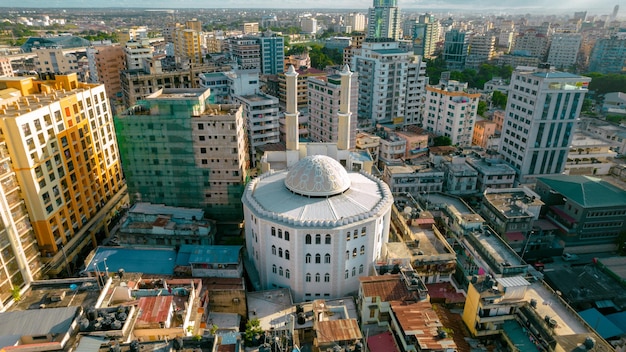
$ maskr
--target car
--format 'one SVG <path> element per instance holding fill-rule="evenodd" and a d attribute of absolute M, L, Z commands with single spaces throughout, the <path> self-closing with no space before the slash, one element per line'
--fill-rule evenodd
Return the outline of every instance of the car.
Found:
<path fill-rule="evenodd" d="M 570 253 L 563 253 L 562 258 L 565 261 L 574 261 L 579 259 L 578 255 Z"/>

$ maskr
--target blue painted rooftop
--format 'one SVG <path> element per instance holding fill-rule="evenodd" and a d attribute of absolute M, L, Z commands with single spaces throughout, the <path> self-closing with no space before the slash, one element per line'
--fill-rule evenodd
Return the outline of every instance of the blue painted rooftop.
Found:
<path fill-rule="evenodd" d="M 230 264 L 237 264 L 239 261 L 239 254 L 242 247 L 240 246 L 212 245 L 214 246 L 182 245 L 179 251 L 179 258 L 175 261 L 179 265 L 188 265 L 191 263 L 207 263 Z M 187 263 L 183 263 L 187 257 Z"/>
<path fill-rule="evenodd" d="M 91 261 L 86 267 L 85 271 L 90 272 L 100 271 L 104 273 L 106 265 L 109 273 L 114 273 L 121 269 L 128 273 L 133 272 L 160 275 L 173 275 L 176 256 L 176 250 L 168 248 L 135 248 L 113 247 L 98 247 L 94 256 Z"/>
<path fill-rule="evenodd" d="M 579 315 L 591 326 L 593 326 L 600 336 L 605 339 L 618 336 L 624 333 L 624 332 L 620 327 L 616 326 L 613 322 L 603 315 L 595 308 L 591 308 L 584 311 L 579 312 Z"/>

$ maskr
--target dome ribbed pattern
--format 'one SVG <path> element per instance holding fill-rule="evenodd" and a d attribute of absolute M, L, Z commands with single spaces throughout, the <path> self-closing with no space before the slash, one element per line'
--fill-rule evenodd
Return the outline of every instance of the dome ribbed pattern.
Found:
<path fill-rule="evenodd" d="M 350 187 L 351 183 L 348 173 L 340 163 L 330 157 L 323 155 L 315 155 L 303 158 L 290 169 L 284 182 L 286 187 L 294 193 L 308 196 L 319 197 L 330 196 L 342 193 Z"/>

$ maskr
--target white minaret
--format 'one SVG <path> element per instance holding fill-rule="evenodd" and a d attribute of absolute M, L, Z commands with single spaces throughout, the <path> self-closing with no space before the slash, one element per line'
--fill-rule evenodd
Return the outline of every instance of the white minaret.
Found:
<path fill-rule="evenodd" d="M 290 65 L 287 72 L 285 73 L 286 79 L 286 110 L 285 114 L 286 124 L 286 150 L 299 150 L 299 130 L 297 104 L 297 80 L 298 74 L 295 70 L 293 65 Z"/>
<path fill-rule="evenodd" d="M 346 64 L 340 74 L 341 78 L 340 101 L 340 106 L 338 114 L 338 137 L 337 148 L 341 150 L 350 150 L 350 122 L 351 114 L 350 110 L 351 86 L 351 79 L 352 73 L 350 70 L 348 65 Z"/>

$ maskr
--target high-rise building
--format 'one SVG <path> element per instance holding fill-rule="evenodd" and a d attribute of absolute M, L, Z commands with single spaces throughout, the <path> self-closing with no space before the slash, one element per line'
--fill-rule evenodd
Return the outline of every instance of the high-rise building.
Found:
<path fill-rule="evenodd" d="M 501 142 L 499 149 L 505 160 L 515 168 L 520 183 L 530 183 L 540 176 L 563 173 L 576 122 L 579 115 L 590 78 L 568 73 L 551 70 L 547 64 L 540 68 L 519 67 L 513 72 L 504 120 Z"/>
<path fill-rule="evenodd" d="M 309 117 L 309 131 L 310 139 L 315 142 L 326 142 L 337 143 L 339 136 L 339 121 L 341 94 L 341 74 L 333 74 L 327 76 L 309 77 L 308 84 L 309 99 L 308 103 Z M 351 115 L 350 122 L 350 146 L 355 148 L 356 144 L 357 120 L 357 106 L 353 103 L 350 110 Z M 351 84 L 350 97 L 353 102 L 358 101 L 358 74 L 355 73 L 350 76 Z"/>
<path fill-rule="evenodd" d="M 466 92 L 467 88 L 467 84 L 452 80 L 443 82 L 436 86 L 427 86 L 426 91 L 425 116 L 423 125 L 427 130 L 439 135 L 446 136 L 452 140 L 452 144 L 460 146 L 470 146 L 472 141 L 474 126 L 477 117 L 476 114 L 480 94 L 471 94 Z"/>
<path fill-rule="evenodd" d="M 545 34 L 543 30 L 529 29 L 519 34 L 515 37 L 514 46 L 511 51 L 517 54 L 537 58 L 541 62 L 545 62 L 549 47 L 549 38 L 547 34 Z"/>
<path fill-rule="evenodd" d="M 201 21 L 194 18 L 194 19 L 186 21 L 185 24 L 185 26 L 186 28 L 197 32 L 201 32 L 202 30 L 202 23 Z"/>
<path fill-rule="evenodd" d="M 257 147 L 267 144 L 276 143 L 280 142 L 279 117 L 280 119 L 279 108 L 279 100 L 275 97 L 261 93 L 257 93 L 246 95 L 236 95 L 232 98 L 236 103 L 241 104 L 243 111 L 243 115 L 246 125 L 246 130 L 248 134 L 248 142 L 250 149 L 249 153 L 250 155 L 251 167 L 255 167 Z"/>
<path fill-rule="evenodd" d="M 13 98 L 0 100 L 0 107 L 3 112 L 0 118 L 0 126 L 12 163 L 41 253 L 48 268 L 48 275 L 58 275 L 86 247 L 95 245 L 94 239 L 113 204 L 118 202 L 123 186 L 121 168 L 109 102 L 103 85 L 79 83 L 76 74 L 57 75 L 53 81 L 38 81 L 31 77 L 2 78 L 2 85 L 15 91 Z"/>
<path fill-rule="evenodd" d="M 352 30 L 352 31 L 359 32 L 363 32 L 365 29 L 366 19 L 364 14 L 355 12 L 354 13 L 350 13 L 346 18 L 346 24 L 347 26 L 351 26 Z"/>
<path fill-rule="evenodd" d="M 589 72 L 597 72 L 605 74 L 610 73 L 622 73 L 626 71 L 626 33 L 619 33 L 609 38 L 598 39 L 595 44 L 591 53 L 589 64 Z"/>
<path fill-rule="evenodd" d="M 89 62 L 91 83 L 103 83 L 108 97 L 114 99 L 121 99 L 122 90 L 120 77 L 120 73 L 126 69 L 126 55 L 122 46 L 118 45 L 104 45 L 100 46 L 95 46 L 87 49 L 87 55 Z"/>
<path fill-rule="evenodd" d="M 387 38 L 388 39 L 399 40 L 401 28 L 400 23 L 401 18 L 399 9 L 397 5 L 397 0 L 373 0 L 373 7 L 368 10 L 368 23 L 367 38 L 383 39 Z"/>
<path fill-rule="evenodd" d="M 198 65 L 203 63 L 204 59 L 202 52 L 203 41 L 203 32 L 198 31 L 191 29 L 178 28 L 174 33 L 174 48 L 176 61 L 183 64 L 187 64 Z"/>
<path fill-rule="evenodd" d="M 126 55 L 126 62 L 127 60 L 126 68 L 129 70 L 139 70 L 144 69 L 144 60 L 147 59 L 152 58 L 154 50 L 154 48 L 147 39 L 142 41 L 132 41 L 126 42 L 124 50 Z"/>
<path fill-rule="evenodd" d="M 453 29 L 445 33 L 445 37 L 443 57 L 449 69 L 460 70 L 464 68 L 469 49 L 469 34 L 459 29 Z"/>
<path fill-rule="evenodd" d="M 132 201 L 140 201 L 180 207 L 202 208 L 208 217 L 220 221 L 240 221 L 242 217 L 241 197 L 248 170 L 248 147 L 241 105 L 208 105 L 210 90 L 205 88 L 172 89 L 160 89 L 117 117 L 115 124 L 130 197 Z"/>
<path fill-rule="evenodd" d="M 45 72 L 62 74 L 66 74 L 79 71 L 78 70 L 77 56 L 73 53 L 61 48 L 42 48 L 38 49 L 33 49 L 32 52 L 36 54 L 35 65 L 37 72 Z"/>
<path fill-rule="evenodd" d="M 582 40 L 582 35 L 579 33 L 557 33 L 552 36 L 547 62 L 558 69 L 567 69 L 576 64 L 578 54 Z"/>
<path fill-rule="evenodd" d="M 352 65 L 352 58 L 355 50 L 360 49 L 365 39 L 365 33 L 353 32 L 351 35 L 351 42 L 350 46 L 343 48 L 343 65 Z"/>
<path fill-rule="evenodd" d="M 466 67 L 475 69 L 479 68 L 481 64 L 486 63 L 494 58 L 495 50 L 496 36 L 489 34 L 473 35 L 469 43 L 469 53 L 466 59 Z"/>
<path fill-rule="evenodd" d="M 411 52 L 407 52 L 399 48 L 399 43 L 391 40 L 385 40 L 373 41 L 368 39 L 363 44 L 362 48 L 354 50 L 353 59 L 351 66 L 359 75 L 358 119 L 367 119 L 374 123 L 393 123 L 397 125 L 417 124 L 421 122 L 422 114 L 423 98 L 426 82 L 425 65 L 420 56 L 415 55 Z"/>
<path fill-rule="evenodd" d="M 239 69 L 246 70 L 255 70 L 260 72 L 261 66 L 261 46 L 257 37 L 244 37 L 242 38 L 229 38 L 228 43 L 228 51 L 233 61 L 237 63 Z"/>
<path fill-rule="evenodd" d="M 258 38 L 260 44 L 261 66 L 261 73 L 275 75 L 284 72 L 284 37 L 275 33 L 269 31 L 261 34 Z"/>
<path fill-rule="evenodd" d="M 412 32 L 412 36 L 415 54 L 420 55 L 426 59 L 432 58 L 435 52 L 439 38 L 439 23 L 432 14 L 424 14 L 419 16 L 418 22 L 413 25 Z"/>
<path fill-rule="evenodd" d="M 5 141 L 0 137 L 0 245 L 2 249 L 0 270 L 2 279 L 0 283 L 0 310 L 13 299 L 12 294 L 13 290 L 26 287 L 34 280 L 40 279 L 42 275 L 42 268 L 39 250 L 33 229 L 30 222 L 16 175 L 12 168 L 11 158 Z"/>

